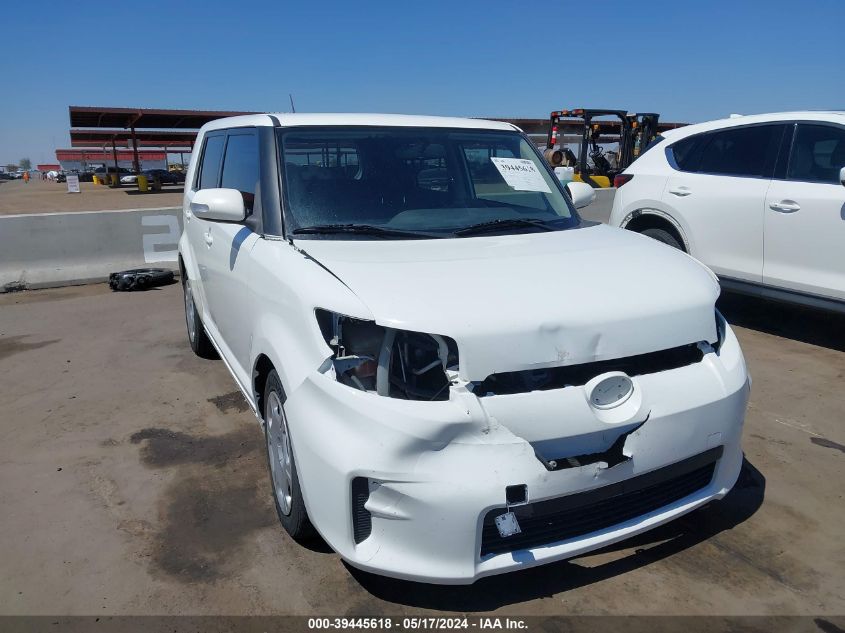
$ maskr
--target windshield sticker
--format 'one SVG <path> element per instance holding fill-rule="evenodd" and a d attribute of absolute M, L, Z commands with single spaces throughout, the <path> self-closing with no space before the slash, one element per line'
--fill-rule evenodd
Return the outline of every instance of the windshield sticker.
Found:
<path fill-rule="evenodd" d="M 489 157 L 505 181 L 507 185 L 518 191 L 526 191 L 552 193 L 550 189 L 536 165 L 529 159 Z"/>

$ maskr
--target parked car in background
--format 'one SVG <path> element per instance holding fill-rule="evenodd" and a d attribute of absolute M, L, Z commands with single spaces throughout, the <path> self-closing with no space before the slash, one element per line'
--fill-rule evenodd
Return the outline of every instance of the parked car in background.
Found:
<path fill-rule="evenodd" d="M 591 202 L 595 192 L 585 183 L 569 183 L 568 195 L 530 139 L 512 124 L 472 119 L 362 114 L 274 114 L 218 119 L 201 127 L 188 172 L 179 258 L 189 343 L 198 356 L 220 355 L 264 428 L 272 494 L 282 525 L 294 539 L 304 540 L 316 530 L 351 565 L 386 575 L 429 582 L 470 583 L 480 577 L 570 558 L 649 530 L 728 494 L 742 466 L 741 434 L 750 383 L 737 339 L 714 305 L 720 290 L 715 276 L 694 258 L 629 232 L 582 220 L 575 209 Z"/>
<path fill-rule="evenodd" d="M 101 180 L 108 180 L 113 174 L 117 173 L 121 179 L 126 176 L 135 173 L 131 170 L 120 166 L 116 173 L 114 166 L 106 168 L 99 168 L 92 174 Z"/>
<path fill-rule="evenodd" d="M 184 174 L 162 169 L 152 169 L 150 170 L 145 170 L 141 172 L 148 180 L 151 184 L 156 177 L 161 184 L 179 184 L 184 182 Z M 137 182 L 137 174 L 129 174 L 121 177 L 121 182 L 125 184 L 133 184 Z"/>
<path fill-rule="evenodd" d="M 735 117 L 667 131 L 615 181 L 618 187 L 609 223 L 644 234 L 690 254 L 712 268 L 726 289 L 837 311 L 845 310 L 845 189 L 845 112 L 806 111 Z"/>

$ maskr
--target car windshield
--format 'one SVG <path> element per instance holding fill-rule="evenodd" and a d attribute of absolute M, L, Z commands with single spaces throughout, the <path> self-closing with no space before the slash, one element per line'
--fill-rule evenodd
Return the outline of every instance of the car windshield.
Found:
<path fill-rule="evenodd" d="M 563 193 L 563 189 L 531 143 L 520 132 L 434 128 L 352 128 L 326 127 L 280 129 L 287 231 L 298 236 L 343 239 L 386 239 L 459 237 L 493 233 L 518 233 L 567 229 L 579 223 L 578 216 Z"/>

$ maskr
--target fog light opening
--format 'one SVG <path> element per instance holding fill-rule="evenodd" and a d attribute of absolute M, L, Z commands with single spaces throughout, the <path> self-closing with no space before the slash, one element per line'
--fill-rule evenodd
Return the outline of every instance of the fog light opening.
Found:
<path fill-rule="evenodd" d="M 372 529 L 372 517 L 369 511 L 364 507 L 369 498 L 370 490 L 369 480 L 364 477 L 355 477 L 351 483 L 351 506 L 353 529 L 353 538 L 356 545 L 361 543 L 371 535 Z"/>

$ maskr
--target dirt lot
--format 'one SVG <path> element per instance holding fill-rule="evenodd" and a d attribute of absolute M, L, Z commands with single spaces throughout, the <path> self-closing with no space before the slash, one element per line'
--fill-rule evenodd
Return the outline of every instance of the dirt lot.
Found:
<path fill-rule="evenodd" d="M 113 189 L 88 182 L 80 183 L 81 193 L 67 193 L 67 184 L 32 179 L 27 185 L 21 180 L 8 181 L 0 179 L 0 215 L 21 214 L 49 212 L 64 212 L 173 207 L 182 205 L 183 186 L 165 186 L 161 192 L 139 192 L 135 186 L 127 186 L 117 189 Z"/>
<path fill-rule="evenodd" d="M 269 493 L 260 430 L 220 361 L 197 360 L 186 345 L 179 285 L 142 293 L 114 295 L 101 285 L 0 296 L 0 474 L 0 614 L 294 614 L 371 615 L 448 610 L 520 614 L 840 614 L 845 612 L 845 550 L 843 546 L 845 460 L 844 319 L 734 298 L 722 306 L 735 324 L 755 380 L 744 440 L 747 463 L 736 489 L 726 500 L 640 538 L 596 554 L 459 588 L 440 588 L 382 579 L 349 569 L 322 545 L 309 549 L 294 545 L 277 524 Z"/>

